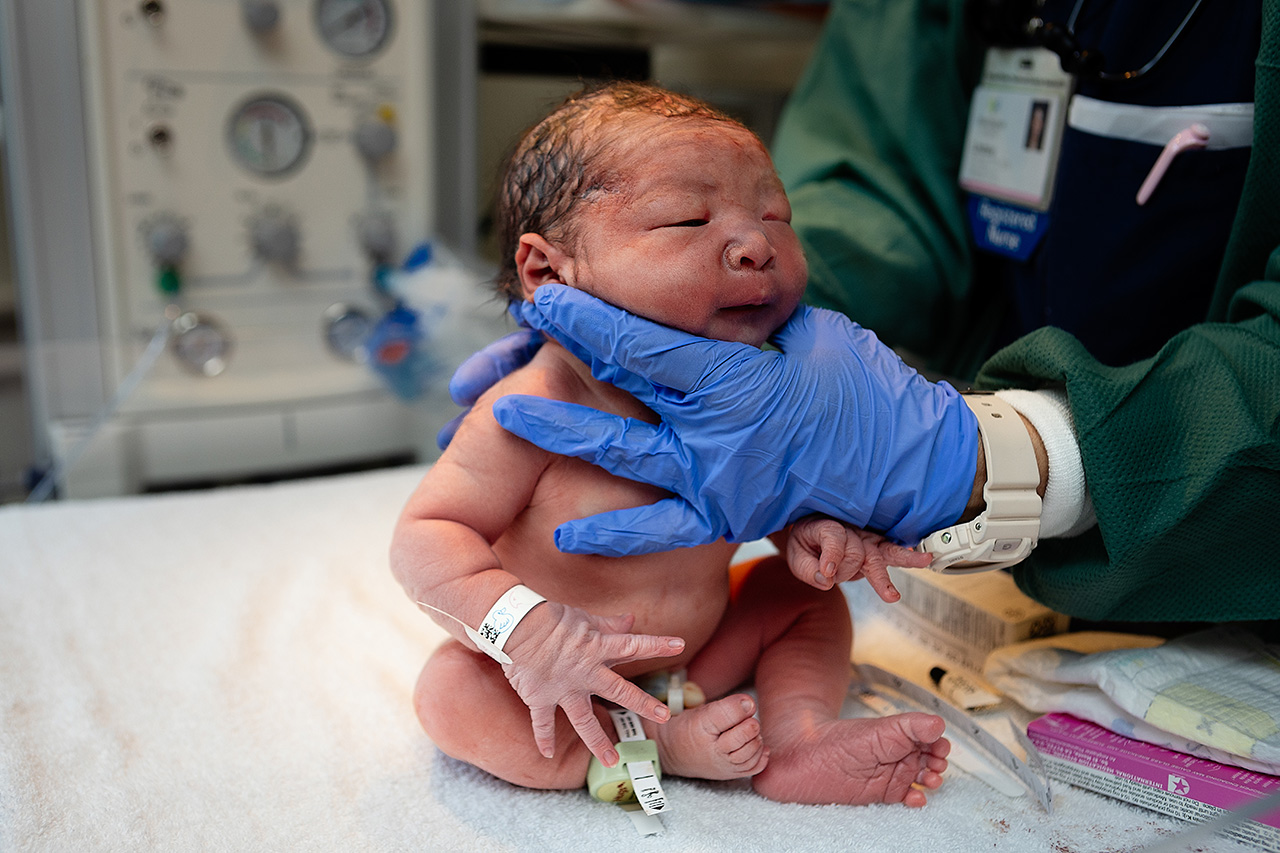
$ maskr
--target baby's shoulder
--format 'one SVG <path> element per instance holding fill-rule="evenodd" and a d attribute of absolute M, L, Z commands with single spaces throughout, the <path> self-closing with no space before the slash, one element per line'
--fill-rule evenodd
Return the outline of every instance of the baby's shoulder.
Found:
<path fill-rule="evenodd" d="M 538 351 L 530 362 L 502 378 L 484 394 L 479 402 L 490 404 L 499 397 L 511 394 L 525 394 L 576 403 L 585 403 L 591 399 L 591 391 L 587 382 L 593 383 L 588 374 L 584 382 L 583 373 L 569 359 L 573 358 L 563 348 L 553 344 L 546 344 Z"/>

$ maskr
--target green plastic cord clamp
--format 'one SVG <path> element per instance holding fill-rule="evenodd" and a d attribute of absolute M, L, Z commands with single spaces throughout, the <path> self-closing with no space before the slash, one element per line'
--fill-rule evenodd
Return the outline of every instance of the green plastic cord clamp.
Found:
<path fill-rule="evenodd" d="M 587 778 L 587 789 L 595 799 L 605 802 L 621 804 L 635 802 L 635 797 L 632 782 L 626 767 L 628 762 L 641 761 L 652 761 L 655 774 L 660 778 L 662 774 L 655 742 L 651 739 L 619 742 L 615 747 L 619 755 L 619 760 L 613 768 L 606 767 L 594 756 L 590 759 Z"/>

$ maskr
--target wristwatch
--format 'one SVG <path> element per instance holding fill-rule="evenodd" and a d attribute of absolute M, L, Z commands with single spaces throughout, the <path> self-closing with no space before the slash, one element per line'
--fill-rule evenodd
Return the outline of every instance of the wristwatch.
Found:
<path fill-rule="evenodd" d="M 966 392 L 962 397 L 976 416 L 986 464 L 986 483 L 982 492 L 987 507 L 973 520 L 936 531 L 920 542 L 918 549 L 934 555 L 930 568 L 940 573 L 961 574 L 993 570 L 1011 566 L 1025 559 L 1037 544 L 1040 529 L 1041 499 L 1038 494 L 1040 474 L 1031 440 L 1020 416 L 1013 407 L 990 392 Z"/>

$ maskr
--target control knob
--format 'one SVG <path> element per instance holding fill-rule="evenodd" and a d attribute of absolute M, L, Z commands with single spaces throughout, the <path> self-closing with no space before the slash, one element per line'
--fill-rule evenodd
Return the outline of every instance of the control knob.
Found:
<path fill-rule="evenodd" d="M 144 233 L 146 247 L 158 267 L 176 267 L 189 249 L 189 239 L 186 227 L 175 219 L 166 216 L 158 219 L 145 226 Z"/>
<path fill-rule="evenodd" d="M 300 248 L 300 237 L 297 226 L 291 217 L 276 211 L 268 211 L 250 222 L 250 238 L 254 253 L 262 260 L 287 266 L 293 266 L 298 259 Z"/>
<path fill-rule="evenodd" d="M 354 141 L 357 149 L 366 160 L 371 163 L 376 163 L 395 149 L 397 144 L 397 136 L 394 127 L 387 122 L 379 119 L 370 119 L 361 122 L 355 130 Z"/>
<path fill-rule="evenodd" d="M 274 0 L 241 0 L 241 7 L 243 19 L 246 26 L 251 32 L 261 35 L 271 32 L 278 25 L 280 18 L 279 4 Z"/>

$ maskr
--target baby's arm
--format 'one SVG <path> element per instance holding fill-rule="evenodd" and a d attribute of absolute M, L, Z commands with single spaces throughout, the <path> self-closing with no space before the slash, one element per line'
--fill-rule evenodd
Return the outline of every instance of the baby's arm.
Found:
<path fill-rule="evenodd" d="M 889 565 L 916 568 L 926 568 L 931 562 L 931 555 L 909 549 L 887 540 L 883 536 L 850 526 L 830 518 L 815 515 L 800 520 L 791 527 L 785 548 L 789 567 L 796 578 L 816 588 L 826 590 L 841 582 L 865 578 L 884 602 L 897 602 L 901 596 L 891 582 L 887 569 Z"/>
<path fill-rule="evenodd" d="M 478 627 L 495 601 L 521 580 L 504 569 L 491 545 L 527 505 L 550 455 L 499 428 L 484 403 L 468 417 L 443 457 L 430 470 L 410 498 L 397 524 L 391 550 L 391 568 L 411 599 L 444 611 L 472 628 Z M 685 644 L 679 638 L 628 634 L 634 620 L 630 615 L 605 618 L 549 600 L 533 608 L 512 631 L 503 650 L 513 662 L 502 666 L 507 678 L 530 709 L 535 741 L 543 756 L 554 754 L 555 710 L 560 706 L 590 751 L 609 767 L 617 763 L 617 754 L 594 713 L 591 698 L 594 694 L 661 723 L 670 717 L 666 706 L 614 672 L 612 666 L 632 661 L 680 654 Z M 459 623 L 433 615 L 437 622 L 465 645 L 475 647 Z"/>

